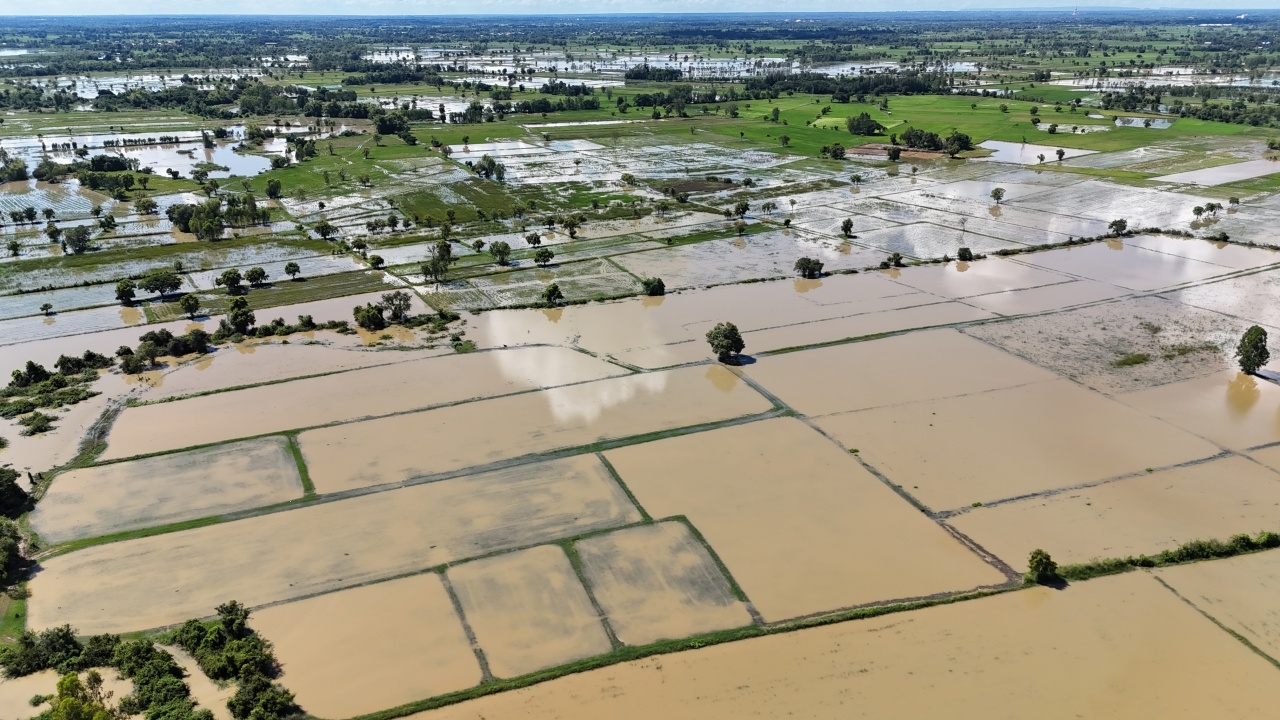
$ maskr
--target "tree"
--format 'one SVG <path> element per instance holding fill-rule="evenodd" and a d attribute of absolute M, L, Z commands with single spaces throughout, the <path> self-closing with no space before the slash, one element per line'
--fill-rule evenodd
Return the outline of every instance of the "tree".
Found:
<path fill-rule="evenodd" d="M 159 207 L 158 203 L 152 198 L 144 196 L 136 200 L 134 204 L 136 211 L 141 214 L 154 214 L 158 213 Z"/>
<path fill-rule="evenodd" d="M 542 240 L 540 234 L 536 232 L 534 232 L 525 236 L 525 240 L 528 245 L 535 248 L 540 247 Z"/>
<path fill-rule="evenodd" d="M 290 260 L 284 267 L 284 271 L 290 278 L 292 280 L 296 279 L 296 276 L 300 274 L 301 269 L 298 263 Z"/>
<path fill-rule="evenodd" d="M 382 268 L 386 261 L 379 255 L 375 254 L 368 257 L 368 261 L 371 267 L 376 270 Z"/>
<path fill-rule="evenodd" d="M 193 293 L 189 293 L 182 296 L 179 301 L 179 307 L 190 319 L 194 319 L 200 308 L 200 303 L 198 298 Z"/>
<path fill-rule="evenodd" d="M 1270 360 L 1270 354 L 1267 346 L 1268 338 L 1266 330 L 1258 325 L 1254 325 L 1247 329 L 1241 339 L 1235 352 L 1235 356 L 1239 361 L 1240 369 L 1247 374 L 1254 374 Z"/>
<path fill-rule="evenodd" d="M 1061 148 L 1056 150 L 1057 161 L 1061 162 L 1065 156 L 1065 150 Z"/>
<path fill-rule="evenodd" d="M 412 296 L 407 292 L 402 290 L 399 290 L 381 295 L 381 305 L 390 315 L 390 319 L 394 322 L 398 322 L 403 320 L 407 317 L 412 305 Z"/>
<path fill-rule="evenodd" d="M 129 354 L 121 357 L 120 364 L 121 372 L 128 375 L 135 375 L 144 372 L 146 366 L 144 360 L 131 350 Z"/>
<path fill-rule="evenodd" d="M 888 160 L 892 162 L 898 162 L 901 156 L 902 149 L 896 146 L 892 146 L 886 149 Z"/>
<path fill-rule="evenodd" d="M 642 288 L 646 296 L 660 296 L 665 295 L 665 282 L 660 278 L 654 277 L 652 278 L 645 278 L 641 280 Z"/>
<path fill-rule="evenodd" d="M 388 325 L 383 315 L 384 309 L 379 305 L 367 304 L 362 306 L 358 305 L 354 307 L 353 313 L 356 324 L 361 328 L 372 331 L 382 330 Z"/>
<path fill-rule="evenodd" d="M 543 301 L 549 305 L 554 305 L 563 300 L 564 296 L 557 283 L 552 283 L 545 288 L 542 297 Z"/>
<path fill-rule="evenodd" d="M 1037 156 L 1039 163 L 1043 164 L 1045 162 L 1046 156 L 1042 153 L 1041 153 L 1037 155 Z"/>
<path fill-rule="evenodd" d="M 317 234 L 321 236 L 322 239 L 327 240 L 338 233 L 338 228 L 330 223 L 326 220 L 323 220 L 314 227 Z"/>
<path fill-rule="evenodd" d="M 824 263 L 812 258 L 806 257 L 802 257 L 797 260 L 794 265 L 794 269 L 805 279 L 812 279 L 821 277 Z"/>
<path fill-rule="evenodd" d="M 215 284 L 226 288 L 229 295 L 235 295 L 240 292 L 243 279 L 240 272 L 236 269 L 232 268 L 224 271 L 215 281 Z"/>
<path fill-rule="evenodd" d="M 268 198 L 277 199 L 281 197 L 282 191 L 282 186 L 280 180 L 276 179 L 269 179 L 266 185 L 266 194 Z"/>
<path fill-rule="evenodd" d="M 164 295 L 175 291 L 181 287 L 183 283 L 182 278 L 172 271 L 167 269 L 157 269 L 147 273 L 139 283 L 139 288 L 147 292 L 159 294 L 163 300 Z"/>
<path fill-rule="evenodd" d="M 779 140 L 782 146 L 786 148 L 789 144 L 791 139 L 788 135 L 783 135 L 779 136 Z"/>
<path fill-rule="evenodd" d="M 256 318 L 245 297 L 237 296 L 231 300 L 226 320 L 227 324 L 237 333 L 242 334 L 246 333 L 250 327 L 256 323 Z"/>
<path fill-rule="evenodd" d="M 740 218 L 743 218 L 750 211 L 750 205 L 745 199 L 736 203 L 733 209 L 733 214 Z"/>
<path fill-rule="evenodd" d="M 246 271 L 243 278 L 252 286 L 257 287 L 265 283 L 269 277 L 264 268 L 255 266 Z"/>
<path fill-rule="evenodd" d="M 551 263 L 555 255 L 553 251 L 549 249 L 539 249 L 534 254 L 534 262 L 540 266 L 544 267 Z"/>
<path fill-rule="evenodd" d="M 135 298 L 136 285 L 133 280 L 127 278 L 118 282 L 116 286 L 116 299 L 124 305 L 129 305 Z"/>
<path fill-rule="evenodd" d="M 1000 205 L 1006 193 L 1005 189 L 1001 187 L 995 187 L 990 192 L 990 197 L 994 200 L 997 205 Z"/>
<path fill-rule="evenodd" d="M 1112 234 L 1117 236 L 1122 235 L 1127 231 L 1127 221 L 1124 219 L 1117 219 L 1112 221 L 1107 225 Z"/>
<path fill-rule="evenodd" d="M 489 246 L 489 253 L 494 257 L 495 261 L 498 265 L 506 265 L 511 252 L 511 248 L 508 242 L 502 241 L 496 241 Z"/>
<path fill-rule="evenodd" d="M 971 136 L 953 129 L 949 136 L 943 141 L 943 150 L 950 156 L 954 158 L 958 153 L 974 149 Z"/>
<path fill-rule="evenodd" d="M 957 252 L 957 260 L 965 262 L 971 262 L 974 258 L 973 254 L 970 248 L 966 247 L 960 247 Z"/>
<path fill-rule="evenodd" d="M 49 221 L 43 233 L 49 238 L 50 242 L 57 242 L 63 231 L 52 221 Z"/>
<path fill-rule="evenodd" d="M 850 117 L 846 119 L 846 127 L 850 134 L 858 136 L 870 136 L 878 134 L 885 129 L 882 125 L 870 117 L 869 113 L 863 112 L 855 117 Z"/>
<path fill-rule="evenodd" d="M 851 218 L 847 218 L 841 222 L 841 229 L 842 233 L 846 238 L 850 236 L 852 232 L 853 222 Z"/>
<path fill-rule="evenodd" d="M 15 239 L 10 239 L 7 244 L 7 249 L 12 257 L 18 257 L 21 250 L 21 243 Z"/>
<path fill-rule="evenodd" d="M 1204 206 L 1195 206 L 1192 211 L 1198 221 L 1203 215 L 1205 211 Z"/>
<path fill-rule="evenodd" d="M 437 283 L 443 281 L 449 268 L 456 260 L 452 253 L 452 245 L 446 240 L 441 240 L 434 245 L 429 258 L 427 262 L 423 264 L 422 269 L 424 276 L 430 277 Z"/>
<path fill-rule="evenodd" d="M 1037 548 L 1031 552 L 1029 559 L 1029 568 L 1028 579 L 1039 584 L 1053 584 L 1061 581 L 1057 564 L 1046 551 Z"/>
<path fill-rule="evenodd" d="M 738 328 L 731 322 L 721 322 L 707 332 L 706 337 L 713 351 L 721 362 L 726 362 L 731 356 L 742 352 L 746 347 Z"/>
<path fill-rule="evenodd" d="M 42 314 L 48 316 L 51 312 L 54 306 L 50 303 L 46 302 L 41 305 L 40 308 Z"/>
<path fill-rule="evenodd" d="M 161 348 L 153 342 L 149 341 L 143 341 L 137 348 L 134 356 L 145 360 L 149 366 L 154 367 L 158 358 L 162 353 Z"/>
<path fill-rule="evenodd" d="M 68 250 L 74 254 L 81 254 L 88 250 L 90 246 L 91 231 L 89 227 L 81 225 L 67 229 L 63 234 L 62 240 Z"/>

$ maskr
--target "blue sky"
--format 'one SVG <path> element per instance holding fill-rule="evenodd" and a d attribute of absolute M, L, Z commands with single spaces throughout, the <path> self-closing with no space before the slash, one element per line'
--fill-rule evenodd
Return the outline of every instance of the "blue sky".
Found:
<path fill-rule="evenodd" d="M 872 7 L 855 5 L 847 0 L 797 0 L 783 4 L 772 0 L 267 0 L 44 0 L 37 2 L 1 0 L 0 15 L 87 15 L 214 14 L 390 15 L 497 14 L 557 14 L 663 12 L 847 12 L 852 10 L 899 11 L 1005 8 L 1024 8 L 1037 6 L 1027 0 L 899 0 L 886 6 Z M 1275 9 L 1277 0 L 1093 0 L 1079 3 L 1079 7 L 1158 9 Z M 1053 0 L 1039 5 L 1070 7 L 1072 3 Z"/>

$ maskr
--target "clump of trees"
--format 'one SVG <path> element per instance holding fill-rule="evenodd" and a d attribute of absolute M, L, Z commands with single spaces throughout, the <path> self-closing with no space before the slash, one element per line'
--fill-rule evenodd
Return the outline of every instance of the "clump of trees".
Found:
<path fill-rule="evenodd" d="M 1050 585 L 1060 583 L 1062 580 L 1058 573 L 1058 565 L 1044 549 L 1035 549 L 1029 555 L 1029 571 L 1025 579 L 1031 583 Z"/>
<path fill-rule="evenodd" d="M 173 643 L 192 654 L 205 674 L 215 681 L 235 681 L 238 690 L 228 702 L 228 708 L 236 720 L 269 720 L 291 716 L 299 711 L 294 699 L 294 695 L 274 680 L 279 675 L 280 666 L 272 651 L 272 645 L 249 628 L 247 622 L 250 616 L 249 610 L 235 600 L 216 607 L 218 619 L 208 622 L 189 620 L 173 633 Z"/>
<path fill-rule="evenodd" d="M 797 260 L 794 265 L 794 269 L 803 278 L 808 279 L 812 279 L 821 277 L 823 271 L 824 263 L 815 259 L 807 257 L 802 257 Z"/>
<path fill-rule="evenodd" d="M 730 322 L 720 322 L 706 333 L 706 339 L 721 362 L 727 362 L 745 349 L 745 343 L 736 325 Z"/>
<path fill-rule="evenodd" d="M 97 370 L 113 366 L 111 358 L 92 351 L 86 351 L 80 356 L 61 355 L 54 363 L 54 373 L 35 361 L 28 361 L 23 369 L 13 371 L 8 385 L 0 389 L 0 417 L 11 418 L 26 416 L 21 421 L 28 435 L 52 429 L 50 418 L 36 411 L 41 408 L 52 408 L 75 404 L 99 394 L 89 388 L 99 377 Z"/>
<path fill-rule="evenodd" d="M 660 296 L 665 295 L 666 290 L 664 281 L 661 278 L 654 277 L 650 278 L 642 278 L 641 284 L 644 294 L 648 296 Z"/>
<path fill-rule="evenodd" d="M 1241 370 L 1247 374 L 1254 374 L 1270 360 L 1270 353 L 1268 347 L 1268 336 L 1266 330 L 1260 326 L 1252 325 L 1243 335 L 1235 352 L 1235 356 L 1238 360 Z"/>
<path fill-rule="evenodd" d="M 855 117 L 852 116 L 846 119 L 846 127 L 850 134 L 860 136 L 870 136 L 880 134 L 884 129 L 883 125 L 876 121 L 867 112 L 863 112 Z"/>

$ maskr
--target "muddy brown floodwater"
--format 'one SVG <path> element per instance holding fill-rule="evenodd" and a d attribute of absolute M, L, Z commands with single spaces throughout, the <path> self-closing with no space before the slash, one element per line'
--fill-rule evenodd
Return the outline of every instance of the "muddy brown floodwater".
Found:
<path fill-rule="evenodd" d="M 1280 511 L 1280 475 L 1243 457 L 1227 457 L 1185 467 L 1159 471 L 1094 487 L 970 510 L 947 521 L 1014 567 L 1023 570 L 1031 550 L 1044 547 L 1060 563 L 1079 563 L 1097 559 L 1155 554 L 1199 538 L 1227 538 L 1237 533 L 1274 528 Z"/>
<path fill-rule="evenodd" d="M 112 429 L 103 459 L 119 458 L 295 428 L 379 416 L 472 399 L 603 378 L 626 373 L 625 369 L 565 348 L 537 347 L 423 359 L 232 391 L 125 410 Z M 301 347 L 294 352 L 305 355 L 310 349 Z"/>
<path fill-rule="evenodd" d="M 772 404 L 722 367 L 698 367 L 621 377 L 303 432 L 298 438 L 317 491 L 324 493 L 405 481 L 412 478 L 613 439 L 731 419 L 768 411 Z M 423 452 L 423 438 L 431 438 L 431 452 Z"/>
<path fill-rule="evenodd" d="M 599 617 L 562 548 L 552 544 L 464 563 L 448 569 L 445 573 L 456 593 L 465 618 L 471 627 L 495 678 L 509 678 L 610 651 L 611 644 Z"/>
<path fill-rule="evenodd" d="M 68 623 L 85 634 L 154 628 L 205 616 L 230 596 L 251 607 L 354 586 L 500 550 L 531 545 L 639 521 L 640 515 L 595 456 L 587 455 L 302 507 L 281 512 L 168 534 L 100 545 L 42 561 L 31 585 L 27 627 L 38 629 Z M 131 578 L 129 583 L 109 582 L 123 574 Z"/>
<path fill-rule="evenodd" d="M 31 524 L 46 542 L 56 543 L 204 517 L 298 499 L 304 494 L 296 464 L 283 439 L 277 436 L 133 461 L 79 469 L 58 476 L 30 516 Z"/>
<path fill-rule="evenodd" d="M 252 620 L 254 630 L 271 642 L 285 672 L 280 681 L 296 694 L 299 705 L 311 716 L 326 718 L 353 717 L 478 684 L 482 680 L 480 666 L 438 573 L 427 573 L 314 597 L 256 611 Z"/>
<path fill-rule="evenodd" d="M 685 516 L 701 532 L 767 622 L 874 602 L 963 590 L 1003 582 L 1003 574 L 984 562 L 859 465 L 852 456 L 797 419 L 784 418 L 611 450 L 605 454 L 643 508 L 653 517 Z"/>
<path fill-rule="evenodd" d="M 956 718 L 1021 718 L 1031 714 L 1045 720 L 1160 718 L 1174 720 L 1268 717 L 1280 698 L 1275 667 L 1218 628 L 1143 572 L 1070 585 L 1065 591 L 1037 588 L 983 599 L 743 641 L 607 667 L 413 716 L 415 720 L 543 719 L 593 716 L 618 720 L 803 717 L 818 720 L 949 717 Z"/>

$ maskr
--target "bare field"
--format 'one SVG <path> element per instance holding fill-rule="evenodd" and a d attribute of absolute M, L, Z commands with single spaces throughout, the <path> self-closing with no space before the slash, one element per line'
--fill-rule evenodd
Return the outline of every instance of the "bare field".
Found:
<path fill-rule="evenodd" d="M 618 375 L 627 371 L 579 352 L 557 347 L 536 347 L 422 359 L 341 373 L 127 409 L 113 426 L 104 459 L 119 458 L 297 428 L 392 414 L 426 407 Z"/>
<path fill-rule="evenodd" d="M 609 652 L 613 648 L 598 615 L 560 546 L 541 546 L 458 565 L 447 569 L 447 576 L 455 591 L 467 622 L 472 628 L 493 674 L 500 678 L 509 678 L 580 659 Z"/>
<path fill-rule="evenodd" d="M 653 525 L 629 528 L 579 541 L 573 544 L 582 561 L 584 575 L 619 640 L 625 644 L 642 645 L 665 639 L 677 639 L 704 633 L 750 625 L 752 619 L 744 604 L 735 598 L 729 585 L 710 555 L 683 523 L 664 522 Z"/>
<path fill-rule="evenodd" d="M 729 419 L 767 411 L 772 405 L 724 367 L 713 366 L 621 377 L 398 416 L 308 431 L 298 437 L 317 491 L 325 493 L 409 480 L 416 477 L 564 448 Z M 433 446 L 424 449 L 424 438 L 430 438 Z"/>
<path fill-rule="evenodd" d="M 746 368 L 746 374 L 798 412 L 811 416 L 960 395 L 1054 379 L 1051 373 L 958 332 L 944 329 L 915 332 L 883 339 L 802 351 L 763 358 Z"/>
<path fill-rule="evenodd" d="M 595 456 L 580 456 L 303 507 L 283 512 L 157 536 L 101 545 L 42 561 L 31 585 L 27 625 L 36 630 L 68 622 L 84 634 L 130 631 L 164 626 L 208 614 L 210 609 L 232 597 L 251 607 L 341 589 L 499 550 L 535 544 L 639 521 L 640 515 Z M 112 581 L 127 576 L 128 584 Z"/>
<path fill-rule="evenodd" d="M 1030 552 L 1037 547 L 1047 550 L 1060 563 L 1080 563 L 1097 559 L 1156 554 L 1195 539 L 1219 538 L 1280 528 L 1280 475 L 1242 457 L 1234 456 L 1116 481 L 1095 487 L 969 510 L 946 521 L 1012 566 L 1023 571 Z"/>
<path fill-rule="evenodd" d="M 1267 717 L 1280 698 L 1274 667 L 1209 622 L 1142 572 L 1071 585 L 1066 591 L 1036 588 L 984 599 L 744 641 L 608 667 L 414 716 L 415 720 L 475 720 L 499 717 L 543 718 L 606 717 L 621 720 L 768 717 L 799 717 L 827 720 L 858 718 L 1022 718 L 1032 706 L 1034 716 L 1046 720 L 1164 718 L 1172 720 Z"/>
<path fill-rule="evenodd" d="M 702 533 L 761 615 L 769 622 L 863 604 L 963 590 L 1002 582 L 1005 578 L 892 491 L 832 443 L 796 419 L 776 419 L 608 451 L 606 455 L 639 502 L 653 517 L 684 515 Z"/>
<path fill-rule="evenodd" d="M 847 447 L 860 449 L 861 457 L 932 509 L 944 510 L 1081 484 L 1212 456 L 1220 450 L 1198 438 L 1064 380 L 1054 380 L 1004 390 L 827 416 L 816 420 L 817 424 Z"/>
<path fill-rule="evenodd" d="M 323 718 L 347 718 L 478 685 L 482 678 L 479 663 L 438 573 L 428 573 L 331 593 L 255 611 L 252 622 L 254 629 L 273 644 L 284 671 L 281 682 L 297 695 L 298 704 L 310 715 Z"/>
<path fill-rule="evenodd" d="M 1280 608 L 1275 601 L 1280 589 L 1280 552 L 1273 550 L 1244 556 L 1157 569 L 1154 573 L 1195 606 L 1232 630 L 1242 635 L 1274 660 L 1280 660 Z"/>
<path fill-rule="evenodd" d="M 989 323 L 967 328 L 964 332 L 1102 392 L 1116 394 L 1214 373 L 1231 366 L 1230 352 L 1246 325 L 1212 312 L 1205 311 L 1159 297 L 1132 298 L 1048 315 Z"/>
<path fill-rule="evenodd" d="M 302 497 L 303 491 L 296 464 L 283 438 L 265 438 L 168 455 L 75 470 L 59 475 L 29 517 L 33 527 L 47 543 L 56 543 L 205 517 L 284 502 Z"/>
<path fill-rule="evenodd" d="M 1207 377 L 1184 381 L 1119 396 L 1120 402 L 1152 415 L 1227 448 L 1238 450 L 1272 443 L 1280 442 L 1280 385 L 1232 370 L 1226 370 Z"/>

